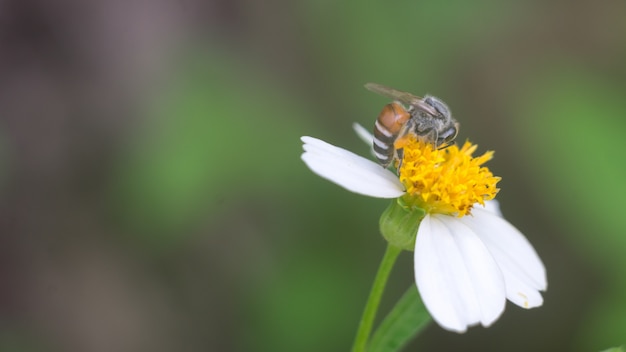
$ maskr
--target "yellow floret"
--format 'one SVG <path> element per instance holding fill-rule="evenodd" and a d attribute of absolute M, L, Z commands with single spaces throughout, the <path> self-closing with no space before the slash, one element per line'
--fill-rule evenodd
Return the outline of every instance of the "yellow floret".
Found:
<path fill-rule="evenodd" d="M 436 149 L 431 143 L 425 142 L 413 136 L 403 138 L 401 147 L 403 151 L 403 159 L 399 172 L 401 181 L 405 186 L 407 191 L 404 201 L 408 204 L 417 206 L 429 213 L 440 213 L 454 215 L 460 217 L 469 214 L 474 204 L 484 204 L 484 201 L 493 199 L 499 190 L 496 185 L 501 178 L 494 176 L 488 168 L 480 166 L 493 157 L 493 152 L 487 152 L 475 158 L 471 157 L 477 146 L 466 141 L 460 149 L 456 144 L 443 149 Z"/>

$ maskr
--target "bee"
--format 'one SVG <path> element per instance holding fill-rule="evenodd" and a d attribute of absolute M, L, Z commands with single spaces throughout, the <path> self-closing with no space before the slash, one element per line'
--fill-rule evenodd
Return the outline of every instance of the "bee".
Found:
<path fill-rule="evenodd" d="M 459 123 L 453 118 L 449 109 L 445 103 L 435 97 L 427 95 L 422 98 L 407 92 L 400 91 L 380 84 L 369 83 L 364 86 L 371 91 L 394 100 L 395 101 L 384 106 L 375 123 L 373 146 L 375 156 L 381 166 L 386 168 L 395 160 L 399 160 L 398 170 L 402 161 L 402 149 L 395 147 L 397 141 L 400 141 L 409 134 L 413 134 L 424 141 L 431 143 L 437 148 L 445 148 L 454 142 L 459 130 Z M 406 109 L 403 104 L 408 105 Z"/>

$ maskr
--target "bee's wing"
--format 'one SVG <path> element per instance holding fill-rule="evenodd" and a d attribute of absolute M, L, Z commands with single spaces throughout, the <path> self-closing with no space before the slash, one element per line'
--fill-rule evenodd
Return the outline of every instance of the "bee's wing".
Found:
<path fill-rule="evenodd" d="M 422 98 L 407 92 L 400 91 L 390 87 L 375 83 L 365 83 L 365 88 L 373 92 L 378 94 L 401 102 L 408 105 L 413 103 L 417 101 L 422 101 Z"/>
<path fill-rule="evenodd" d="M 373 92 L 381 95 L 398 101 L 404 104 L 410 105 L 420 109 L 432 115 L 437 115 L 436 110 L 432 107 L 424 102 L 424 100 L 420 97 L 407 92 L 396 90 L 396 89 L 379 84 L 375 83 L 365 83 L 365 88 Z"/>

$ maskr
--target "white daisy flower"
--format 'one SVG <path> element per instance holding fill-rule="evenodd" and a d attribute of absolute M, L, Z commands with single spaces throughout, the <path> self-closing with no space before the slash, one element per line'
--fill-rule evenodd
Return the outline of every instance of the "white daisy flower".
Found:
<path fill-rule="evenodd" d="M 499 180 L 483 164 L 492 158 L 493 152 L 488 152 L 478 157 L 471 157 L 477 146 L 467 142 L 461 147 L 454 145 L 444 149 L 437 149 L 412 137 L 403 142 L 403 161 L 398 176 L 374 162 L 348 151 L 312 137 L 302 137 L 304 152 L 301 158 L 313 172 L 355 193 L 378 198 L 397 198 L 381 218 L 381 230 L 389 242 L 395 241 L 393 234 L 389 236 L 384 233 L 410 228 L 413 236 L 407 241 L 406 237 L 395 244 L 406 249 L 408 242 L 414 251 L 414 264 L 416 284 L 423 301 L 434 320 L 445 329 L 461 333 L 469 326 L 480 324 L 487 327 L 497 320 L 504 310 L 506 299 L 523 308 L 534 308 L 542 305 L 543 299 L 540 292 L 547 289 L 546 270 L 539 256 L 524 235 L 502 217 L 494 198 L 498 190 L 495 185 Z M 362 126 L 355 125 L 358 135 L 371 144 L 372 136 Z M 406 214 L 396 223 L 397 214 Z"/>

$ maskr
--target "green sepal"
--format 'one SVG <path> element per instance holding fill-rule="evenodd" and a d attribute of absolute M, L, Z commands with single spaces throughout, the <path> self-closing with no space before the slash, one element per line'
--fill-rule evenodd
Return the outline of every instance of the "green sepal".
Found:
<path fill-rule="evenodd" d="M 388 208 L 382 214 L 380 220 L 380 230 L 383 236 L 390 244 L 408 251 L 413 251 L 418 228 L 425 215 L 425 211 L 415 206 L 410 206 L 405 203 L 401 197 L 391 203 Z"/>

